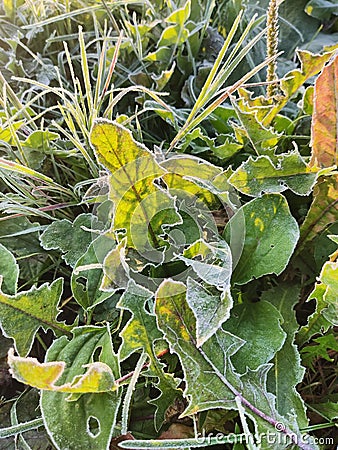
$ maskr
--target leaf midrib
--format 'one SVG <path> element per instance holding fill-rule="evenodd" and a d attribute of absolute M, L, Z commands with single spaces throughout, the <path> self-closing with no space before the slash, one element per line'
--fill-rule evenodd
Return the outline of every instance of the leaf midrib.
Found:
<path fill-rule="evenodd" d="M 8 299 L 17 300 L 15 297 L 9 296 L 3 295 L 5 294 L 0 294 L 0 309 L 3 305 L 4 307 L 6 306 L 14 310 L 19 313 L 29 317 L 31 319 L 40 322 L 50 328 L 67 333 L 71 337 L 71 333 L 68 329 L 67 325 L 62 325 L 62 323 L 57 321 L 53 323 L 47 320 L 34 315 L 29 313 L 27 310 L 17 307 L 12 303 Z"/>
<path fill-rule="evenodd" d="M 155 233 L 151 225 L 145 209 L 141 198 L 128 172 L 125 168 L 125 166 L 121 161 L 117 152 L 116 151 L 103 127 L 100 126 L 102 125 L 97 125 L 101 127 L 102 134 L 103 134 L 114 154 L 121 168 L 125 174 L 133 191 L 138 202 L 141 208 L 146 221 L 148 225 L 149 232 L 155 248 L 159 248 L 159 244 Z M 136 142 L 135 145 L 137 145 Z"/>

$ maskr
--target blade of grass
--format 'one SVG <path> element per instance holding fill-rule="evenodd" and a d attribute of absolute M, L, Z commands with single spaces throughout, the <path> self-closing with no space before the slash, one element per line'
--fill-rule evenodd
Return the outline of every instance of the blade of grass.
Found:
<path fill-rule="evenodd" d="M 92 89 L 88 64 L 86 49 L 85 43 L 81 25 L 79 28 L 79 39 L 81 59 L 81 63 L 82 73 L 84 81 L 85 91 L 85 96 L 87 101 L 88 111 L 89 126 L 91 128 L 93 115 L 96 116 L 94 108 L 92 93 Z"/>
<path fill-rule="evenodd" d="M 208 76 L 204 84 L 196 102 L 191 111 L 187 119 L 187 122 L 191 120 L 199 109 L 205 98 L 219 69 L 225 54 L 238 28 L 239 23 L 243 14 L 242 10 L 235 20 L 222 47 Z"/>
<path fill-rule="evenodd" d="M 107 39 L 106 37 L 103 41 L 102 45 L 103 46 L 98 49 L 98 68 L 95 86 L 94 97 L 93 101 L 96 108 L 98 110 L 99 101 L 100 89 L 103 81 L 104 75 L 107 47 Z"/>
<path fill-rule="evenodd" d="M 119 32 L 119 28 L 115 19 L 113 15 L 108 7 L 107 2 L 106 4 L 105 0 L 101 0 L 102 3 L 106 11 L 113 26 L 113 27 L 118 34 Z"/>
<path fill-rule="evenodd" d="M 168 105 L 159 97 L 169 95 L 166 93 L 157 93 L 143 86 L 139 85 L 137 86 L 131 86 L 127 88 L 119 89 L 119 94 L 111 100 L 106 109 L 103 115 L 107 117 L 117 103 L 127 94 L 131 92 L 142 92 L 147 94 L 163 107 L 170 112 L 173 112 L 169 105 Z"/>
<path fill-rule="evenodd" d="M 18 110 L 22 111 L 23 115 L 28 119 L 30 119 L 30 115 L 29 114 L 26 110 L 26 108 L 21 102 L 8 83 L 5 79 L 0 69 L 0 92 L 3 92 L 4 87 L 6 87 L 6 92 L 9 99 L 12 105 Z M 4 103 L 4 98 L 0 98 L 0 102 L 1 106 L 4 106 L 3 101 Z M 37 129 L 37 125 L 34 125 L 35 129 Z"/>
<path fill-rule="evenodd" d="M 58 204 L 37 208 L 37 211 L 43 211 L 41 212 L 48 211 L 52 211 L 64 209 L 69 208 L 73 206 L 75 207 L 78 206 L 78 203 L 69 203 L 65 204 Z M 5 217 L 0 217 L 0 222 L 2 221 L 9 220 L 13 218 L 25 216 L 25 214 L 21 213 L 14 213 L 16 214 L 12 214 Z M 49 216 L 47 217 L 51 220 L 55 220 L 53 217 Z"/>
<path fill-rule="evenodd" d="M 63 192 L 69 195 L 72 195 L 71 191 L 56 183 L 50 178 L 30 168 L 15 162 L 6 160 L 0 157 L 0 169 L 4 169 L 12 172 L 30 177 L 41 181 L 46 183 L 55 188 L 59 191 Z"/>
<path fill-rule="evenodd" d="M 75 95 L 77 95 L 77 84 L 74 69 L 72 62 L 70 53 L 68 48 L 68 44 L 65 42 L 63 42 L 66 57 L 70 73 L 73 84 L 74 92 Z"/>
<path fill-rule="evenodd" d="M 226 80 L 234 71 L 239 64 L 249 53 L 251 49 L 262 37 L 266 31 L 265 29 L 260 32 L 240 51 L 236 57 L 234 56 L 239 49 L 244 40 L 243 36 L 248 34 L 252 26 L 258 21 L 253 21 L 249 29 L 249 24 L 230 55 L 227 60 L 223 65 L 223 69 L 217 76 L 214 81 L 213 85 L 211 89 L 212 95 L 216 91 L 219 86 L 223 85 Z"/>
<path fill-rule="evenodd" d="M 145 363 L 148 357 L 146 353 L 143 353 L 140 357 L 138 361 L 132 376 L 126 392 L 123 404 L 122 412 L 121 431 L 122 435 L 128 433 L 129 415 L 131 410 L 130 406 L 132 399 L 132 394 L 135 389 L 137 381 L 143 369 Z"/>
<path fill-rule="evenodd" d="M 225 90 L 225 92 L 221 95 L 212 103 L 201 113 L 193 119 L 190 123 L 186 122 L 180 130 L 172 141 L 167 152 L 168 153 L 172 150 L 181 139 L 190 131 L 194 128 L 202 121 L 207 117 L 222 103 L 232 94 L 241 87 L 251 78 L 264 67 L 269 63 L 272 58 L 268 58 L 265 60 L 245 75 L 237 82 L 233 85 Z M 278 57 L 282 52 L 275 56 Z"/>
<path fill-rule="evenodd" d="M 23 151 L 23 149 L 20 141 L 17 135 L 17 133 L 13 125 L 12 121 L 10 121 L 10 114 L 8 109 L 7 94 L 7 88 L 6 84 L 4 84 L 3 89 L 3 94 L 4 110 L 6 117 L 11 136 L 20 154 L 21 162 L 27 165 L 28 166 L 29 165 L 26 157 Z"/>
<path fill-rule="evenodd" d="M 96 177 L 98 174 L 98 168 L 96 164 L 93 160 L 88 153 L 86 149 L 78 139 L 76 139 L 55 121 L 51 123 L 62 133 L 69 139 L 80 152 L 84 157 L 88 164 L 92 174 Z"/>
<path fill-rule="evenodd" d="M 23 423 L 0 429 L 0 438 L 5 438 L 19 434 L 30 430 L 38 428 L 44 425 L 43 420 L 42 418 L 38 418 L 33 420 Z"/>
<path fill-rule="evenodd" d="M 113 56 L 106 79 L 102 92 L 100 96 L 99 104 L 101 104 L 105 97 L 109 87 L 113 73 L 114 72 L 117 61 L 118 55 L 122 41 L 123 35 L 123 31 L 121 31 L 119 35 L 118 41 L 117 41 Z"/>
<path fill-rule="evenodd" d="M 226 61 L 222 65 L 222 61 L 238 29 L 240 21 L 242 17 L 243 11 L 241 11 L 236 18 L 219 54 L 195 103 L 185 123 L 172 142 L 168 151 L 170 151 L 182 137 L 198 123 L 210 114 L 219 104 L 219 99 L 224 99 L 228 96 L 225 92 L 220 94 L 220 88 L 235 69 L 248 53 L 253 46 L 259 41 L 265 32 L 265 29 L 259 33 L 235 56 L 252 28 L 261 22 L 263 18 L 257 19 L 255 15 L 249 22 L 238 41 L 234 47 Z M 205 112 L 197 116 L 200 110 L 204 108 L 206 104 L 212 100 L 217 95 L 220 97 L 206 109 Z M 259 65 L 257 71 L 256 68 L 249 72 L 251 78 L 262 68 Z M 229 88 L 229 94 L 235 91 L 232 88 L 237 87 L 237 83 L 231 88 Z M 269 62 L 264 62 L 263 65 L 264 67 Z M 244 77 L 240 80 L 247 80 L 247 77 Z"/>
<path fill-rule="evenodd" d="M 242 434 L 236 434 L 230 433 L 228 437 L 225 435 L 221 437 L 220 436 L 214 437 L 200 435 L 202 436 L 195 438 L 180 439 L 146 440 L 126 440 L 119 443 L 120 448 L 136 449 L 134 450 L 143 449 L 165 449 L 176 448 L 180 449 L 193 447 L 194 448 L 204 448 L 210 446 L 224 444 L 228 443 L 245 442 L 246 435 Z"/>
<path fill-rule="evenodd" d="M 64 21 L 69 18 L 71 19 L 79 15 L 92 13 L 98 10 L 104 10 L 103 5 L 92 5 L 94 6 L 89 6 L 82 8 L 72 10 L 74 11 L 64 13 L 57 16 L 53 16 L 39 22 L 35 22 L 35 23 L 23 26 L 22 28 L 29 30 L 35 28 L 43 27 L 47 25 L 54 24 L 60 21 Z M 109 4 L 114 7 L 120 7 L 125 6 L 129 4 L 138 5 L 142 5 L 146 2 L 143 0 L 130 0 L 132 1 L 124 0 L 115 0 Z"/>
<path fill-rule="evenodd" d="M 97 177 L 97 165 L 85 148 L 77 134 L 75 124 L 71 116 L 74 118 L 87 142 L 88 142 L 90 129 L 88 127 L 86 116 L 86 111 L 83 111 L 80 106 L 81 100 L 77 100 L 74 94 L 64 89 L 62 84 L 60 88 L 51 87 L 37 81 L 25 78 L 15 77 L 16 81 L 21 81 L 38 87 L 45 90 L 46 95 L 51 92 L 58 96 L 63 101 L 64 105 L 58 104 L 61 113 L 69 128 L 75 137 L 69 133 L 55 121 L 51 123 L 65 136 L 70 140 L 83 155 L 87 162 L 93 175 Z M 79 86 L 76 79 L 75 80 L 75 85 Z M 78 87 L 77 88 L 77 92 L 79 92 Z"/>

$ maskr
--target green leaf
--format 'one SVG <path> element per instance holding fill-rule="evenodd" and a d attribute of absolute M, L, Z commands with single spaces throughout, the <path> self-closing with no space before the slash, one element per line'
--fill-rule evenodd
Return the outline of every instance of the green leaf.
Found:
<path fill-rule="evenodd" d="M 266 390 L 266 377 L 271 365 L 262 365 L 255 371 L 248 370 L 245 374 L 239 375 L 235 371 L 230 359 L 244 344 L 243 340 L 236 336 L 220 329 L 199 349 L 196 345 L 196 328 L 194 316 L 186 301 L 186 289 L 182 283 L 166 280 L 161 285 L 156 293 L 155 312 L 157 316 L 158 326 L 162 331 L 172 350 L 178 354 L 185 376 L 185 395 L 189 402 L 188 406 L 181 416 L 182 417 L 209 409 L 221 408 L 238 410 L 236 399 L 241 399 L 242 407 L 255 425 L 255 434 L 261 444 L 261 449 L 284 449 L 288 446 L 287 441 L 278 440 L 278 447 L 274 446 L 262 439 L 262 433 L 272 432 L 276 433 L 276 429 L 268 419 L 272 415 L 275 420 L 284 424 L 284 433 L 300 435 L 298 427 L 294 424 L 290 424 L 292 432 L 288 429 L 289 421 L 287 417 L 281 417 L 275 408 L 275 398 Z"/>
<path fill-rule="evenodd" d="M 86 252 L 90 244 L 97 236 L 96 231 L 102 229 L 103 225 L 99 223 L 96 217 L 91 214 L 81 214 L 75 218 L 73 223 L 66 219 L 64 219 L 52 222 L 45 230 L 40 237 L 40 241 L 42 246 L 45 250 L 58 249 L 63 253 L 62 257 L 70 266 L 74 267 L 79 258 Z"/>
<path fill-rule="evenodd" d="M 309 296 L 307 300 L 316 299 L 317 304 L 315 312 L 309 316 L 307 325 L 303 326 L 299 331 L 297 337 L 298 344 L 302 345 L 310 340 L 313 335 L 325 333 L 329 328 L 338 324 L 338 315 L 336 303 L 338 292 L 338 262 L 326 262 L 323 267 L 319 278 L 319 282 Z"/>
<path fill-rule="evenodd" d="M 310 406 L 321 415 L 327 419 L 327 420 L 332 421 L 338 418 L 338 404 L 337 402 L 327 401 L 329 402 L 325 402 L 313 404 Z"/>
<path fill-rule="evenodd" d="M 283 318 L 282 328 L 286 334 L 286 339 L 282 348 L 277 352 L 272 361 L 274 364 L 275 370 L 270 371 L 268 375 L 268 385 L 269 391 L 275 394 L 277 408 L 280 413 L 286 417 L 290 414 L 295 415 L 300 428 L 305 428 L 308 424 L 304 402 L 295 387 L 302 381 L 305 371 L 301 364 L 300 356 L 297 347 L 294 342 L 296 334 L 299 328 L 295 315 L 294 307 L 299 302 L 300 289 L 296 286 L 289 286 L 285 284 L 282 284 L 270 290 L 263 293 L 261 299 L 268 301 L 278 310 Z"/>
<path fill-rule="evenodd" d="M 323 316 L 322 311 L 327 308 L 327 304 L 324 300 L 324 295 L 326 291 L 326 286 L 323 284 L 317 284 L 315 288 L 309 296 L 307 301 L 311 300 L 312 298 L 316 299 L 316 308 L 314 312 L 308 317 L 308 323 L 301 327 L 297 335 L 297 342 L 299 346 L 303 345 L 311 339 L 314 335 L 318 334 L 322 334 L 332 327 L 332 323 Z"/>
<path fill-rule="evenodd" d="M 51 142 L 54 140 L 59 138 L 59 134 L 45 130 L 38 130 L 31 133 L 24 141 L 20 141 L 26 160 L 30 168 L 33 168 L 37 170 L 40 168 L 47 154 L 51 152 Z"/>
<path fill-rule="evenodd" d="M 84 255 L 80 257 L 74 267 L 74 270 L 71 277 L 71 287 L 73 295 L 76 301 L 86 310 L 90 309 L 102 302 L 106 299 L 111 296 L 111 293 L 103 292 L 100 288 L 102 284 L 103 274 L 101 267 L 107 255 L 115 246 L 115 240 L 108 234 L 104 234 L 99 236 L 89 245 L 88 249 Z"/>
<path fill-rule="evenodd" d="M 270 148 L 275 147 L 280 137 L 278 133 L 271 128 L 266 128 L 257 117 L 255 109 L 247 105 L 242 101 L 237 101 L 232 100 L 233 106 L 237 114 L 238 118 L 247 137 L 250 141 L 257 154 L 259 155 L 266 152 L 266 150 Z"/>
<path fill-rule="evenodd" d="M 11 129 L 7 127 L 4 128 L 0 126 L 0 140 L 5 142 L 11 145 L 16 145 L 13 136 Z M 23 125 L 24 121 L 20 120 L 22 121 L 17 121 L 13 123 L 12 124 L 12 130 L 15 131 L 19 130 Z"/>
<path fill-rule="evenodd" d="M 324 336 L 319 337 L 313 340 L 311 345 L 306 346 L 301 350 L 302 360 L 305 365 L 312 368 L 314 371 L 313 362 L 318 359 L 322 358 L 330 362 L 334 362 L 334 359 L 329 356 L 328 350 L 332 350 L 334 352 L 338 352 L 338 344 L 337 340 L 334 335 L 330 333 Z"/>
<path fill-rule="evenodd" d="M 189 32 L 187 28 L 183 28 L 178 24 L 174 25 L 172 25 L 167 27 L 163 30 L 162 34 L 158 43 L 158 47 L 165 47 L 173 45 L 178 45 L 178 46 L 182 44 L 187 40 L 189 36 Z"/>
<path fill-rule="evenodd" d="M 188 276 L 187 283 L 187 302 L 193 313 L 196 319 L 196 343 L 198 348 L 205 343 L 220 327 L 222 323 L 226 321 L 229 317 L 233 302 L 230 292 L 226 291 L 221 294 L 216 295 L 210 292 L 200 284 Z"/>
<path fill-rule="evenodd" d="M 244 373 L 248 369 L 255 370 L 260 366 L 269 362 L 283 345 L 286 335 L 281 327 L 282 317 L 275 307 L 266 301 L 261 301 L 254 303 L 247 302 L 237 305 L 232 309 L 231 316 L 223 325 L 224 330 L 237 336 L 246 343 L 232 356 L 232 360 L 237 372 Z"/>
<path fill-rule="evenodd" d="M 165 339 L 169 342 L 170 348 L 178 354 L 184 370 L 186 383 L 185 396 L 189 395 L 190 402 L 189 409 L 182 414 L 186 415 L 211 408 L 236 409 L 234 395 L 226 390 L 223 383 L 212 370 L 210 365 L 197 348 L 196 333 L 196 319 L 186 301 L 186 288 L 184 284 L 170 280 L 162 282 L 156 294 L 155 312 L 157 317 L 158 327 L 164 334 Z M 226 364 L 226 357 L 235 353 L 244 344 L 242 340 L 231 334 L 220 330 L 203 345 L 213 350 L 213 356 L 217 355 L 217 367 L 223 371 Z"/>
<path fill-rule="evenodd" d="M 310 0 L 307 4 L 305 8 L 305 12 L 311 16 L 316 18 L 324 22 L 330 21 L 331 15 L 338 15 L 338 6 L 335 0 Z"/>
<path fill-rule="evenodd" d="M 338 283 L 338 261 L 334 262 L 329 262 L 325 263 L 322 269 L 320 276 L 320 280 L 326 288 L 323 298 L 328 307 L 321 311 L 323 315 L 333 326 L 338 326 L 338 312 L 337 307 Z"/>
<path fill-rule="evenodd" d="M 334 254 L 337 249 L 338 242 L 336 242 L 331 238 L 337 238 L 336 236 L 332 236 L 338 233 L 338 221 L 328 226 L 316 237 L 313 242 L 313 254 L 316 264 L 316 272 L 320 272 L 324 264 L 329 258 L 330 256 Z"/>
<path fill-rule="evenodd" d="M 145 61 L 154 61 L 152 62 L 158 61 L 164 63 L 167 61 L 169 61 L 172 51 L 169 47 L 159 47 L 155 52 L 151 52 L 146 55 L 145 59 L 144 57 Z"/>
<path fill-rule="evenodd" d="M 15 295 L 17 291 L 17 285 L 19 274 L 19 268 L 16 262 L 14 255 L 4 246 L 0 243 L 0 288 L 4 294 Z"/>
<path fill-rule="evenodd" d="M 129 267 L 126 261 L 125 253 L 126 249 L 126 239 L 123 239 L 119 244 L 108 253 L 104 259 L 103 264 L 103 275 L 101 284 L 100 289 L 104 291 L 113 292 L 119 289 L 127 287 L 129 280 Z"/>
<path fill-rule="evenodd" d="M 44 149 L 48 148 L 50 142 L 59 138 L 59 134 L 52 132 L 48 130 L 39 130 L 32 132 L 22 143 L 23 146 L 26 147 L 36 150 L 40 149 Z"/>
<path fill-rule="evenodd" d="M 289 72 L 282 78 L 280 86 L 283 92 L 284 97 L 275 108 L 269 118 L 269 120 L 286 105 L 287 102 L 307 80 L 321 71 L 327 61 L 331 58 L 333 51 L 322 54 L 313 54 L 305 50 L 297 50 L 296 52 L 301 65 L 301 69 L 297 69 Z"/>
<path fill-rule="evenodd" d="M 311 115 L 311 117 L 313 113 L 314 101 L 314 85 L 313 87 L 312 85 L 307 87 L 303 95 L 303 97 L 301 101 L 301 106 L 305 114 Z"/>
<path fill-rule="evenodd" d="M 150 100 L 146 100 L 144 103 L 144 110 L 147 110 L 157 114 L 160 117 L 166 122 L 170 124 L 172 126 L 176 128 L 177 126 L 177 119 L 175 114 L 174 113 L 172 108 L 169 109 L 168 105 L 165 106 L 155 101 Z"/>
<path fill-rule="evenodd" d="M 263 193 L 277 193 L 289 189 L 299 195 L 309 195 L 317 179 L 318 169 L 309 167 L 304 161 L 300 154 L 296 152 L 278 156 L 278 162 L 274 164 L 268 156 L 261 156 L 255 159 L 251 157 L 246 161 L 230 176 L 229 181 L 236 189 L 245 194 L 250 196 L 257 197 Z"/>
<path fill-rule="evenodd" d="M 62 450 L 68 448 L 74 450 L 81 450 L 85 449 L 92 450 L 104 449 L 108 450 L 112 434 L 115 426 L 117 414 L 121 399 L 122 389 L 114 392 L 90 393 L 71 397 L 66 393 L 50 391 L 42 391 L 40 404 L 46 429 L 57 449 Z M 69 341 L 63 337 L 55 341 L 49 349 L 45 358 L 46 363 L 60 362 L 67 361 L 67 366 L 57 382 L 61 384 L 71 383 L 73 379 L 86 371 L 86 365 L 95 363 L 96 361 L 109 367 L 116 380 L 120 375 L 117 357 L 114 353 L 108 327 L 82 327 L 74 330 L 74 338 Z"/>
<path fill-rule="evenodd" d="M 334 242 L 334 243 L 338 245 L 338 235 L 334 234 L 331 234 L 327 236 L 329 237 L 327 238 L 331 238 L 329 239 Z"/>
<path fill-rule="evenodd" d="M 183 7 L 172 12 L 165 20 L 165 22 L 170 23 L 178 24 L 182 27 L 185 22 L 189 18 L 191 10 L 191 0 L 187 0 L 184 6 L 185 7 Z"/>
<path fill-rule="evenodd" d="M 215 129 L 219 134 L 232 134 L 233 130 L 229 123 L 231 123 L 237 117 L 233 107 L 228 104 L 223 104 L 219 106 L 214 110 L 212 115 L 209 120 Z M 242 87 L 238 92 L 242 92 Z"/>
<path fill-rule="evenodd" d="M 199 180 L 209 181 L 211 185 L 216 178 L 223 173 L 222 168 L 214 165 L 209 162 L 195 156 L 176 155 L 165 160 L 161 163 L 161 167 L 165 169 L 170 173 L 174 173 L 180 175 L 186 179 L 196 182 Z"/>
<path fill-rule="evenodd" d="M 228 159 L 235 155 L 239 150 L 243 148 L 243 144 L 241 144 L 235 141 L 231 138 L 227 136 L 224 140 L 223 144 L 217 146 L 213 145 L 210 149 L 215 156 L 220 159 Z"/>
<path fill-rule="evenodd" d="M 9 18 L 13 19 L 16 7 L 16 0 L 5 0 L 3 1 L 3 5 L 5 12 L 6 16 L 11 17 Z"/>
<path fill-rule="evenodd" d="M 169 70 L 165 70 L 163 71 L 158 75 L 152 74 L 151 77 L 156 83 L 156 90 L 158 91 L 162 91 L 167 84 L 171 78 L 174 72 L 175 68 L 175 62 L 174 62 Z"/>
<path fill-rule="evenodd" d="M 21 355 L 27 355 L 29 352 L 33 343 L 34 337 L 40 326 L 45 330 L 50 329 L 57 335 L 64 334 L 68 334 L 73 327 L 57 321 L 56 317 L 60 312 L 57 307 L 63 288 L 63 279 L 58 279 L 50 284 L 44 284 L 38 288 L 34 287 L 28 291 L 19 293 L 13 296 L 7 295 L 0 291 L 0 318 L 1 328 L 5 336 L 13 338 L 17 352 Z"/>
<path fill-rule="evenodd" d="M 146 258 L 153 259 L 157 262 L 162 261 L 162 252 L 153 250 L 159 247 L 158 237 L 162 232 L 162 223 L 159 229 L 152 229 L 151 220 L 158 212 L 168 210 L 168 221 L 163 223 L 175 223 L 180 221 L 180 217 L 171 213 L 175 208 L 174 201 L 166 191 L 155 185 L 154 180 L 166 172 L 157 163 L 153 154 L 145 147 L 134 140 L 129 130 L 116 123 L 101 120 L 96 122 L 91 132 L 91 142 L 94 147 L 98 159 L 111 173 L 109 179 L 109 196 L 114 204 L 113 230 L 125 229 L 127 238 L 127 246 L 134 248 Z"/>
<path fill-rule="evenodd" d="M 160 20 L 156 20 L 149 22 L 136 23 L 132 23 L 125 18 L 124 23 L 128 29 L 129 30 L 130 30 L 134 38 L 137 38 L 137 36 L 142 37 L 140 38 L 147 37 L 148 32 L 152 30 L 159 22 L 160 24 Z"/>
<path fill-rule="evenodd" d="M 0 221 L 0 240 L 3 245 L 16 256 L 25 257 L 34 253 L 43 253 L 39 242 L 38 233 L 41 229 L 39 222 L 32 223 L 25 217 L 15 217 L 13 218 L 6 218 L 6 220 Z"/>
<path fill-rule="evenodd" d="M 166 183 L 172 195 L 182 198 L 187 197 L 188 193 L 193 195 L 202 200 L 205 205 L 212 209 L 219 207 L 218 193 L 222 192 L 218 189 L 218 185 L 223 183 L 223 194 L 228 188 L 227 177 L 221 168 L 214 165 L 198 157 L 190 156 L 176 155 L 160 163 L 167 172 L 162 178 Z"/>
<path fill-rule="evenodd" d="M 309 43 L 320 27 L 320 23 L 316 20 L 308 16 L 304 10 L 306 5 L 309 0 L 297 0 L 297 8 L 292 4 L 286 1 L 278 1 L 279 5 L 279 12 L 281 20 L 279 20 L 280 29 L 280 37 L 282 48 L 287 54 L 290 59 L 293 57 L 295 48 L 301 46 L 302 44 Z"/>
<path fill-rule="evenodd" d="M 145 375 L 158 378 L 155 385 L 160 391 L 160 396 L 150 402 L 156 405 L 155 424 L 157 430 L 163 424 L 166 409 L 172 404 L 176 397 L 181 397 L 181 391 L 177 389 L 178 381 L 170 374 L 164 372 L 164 365 L 159 360 L 156 355 L 155 348 L 156 342 L 163 339 L 162 333 L 158 330 L 155 315 L 146 310 L 147 305 L 153 294 L 146 289 L 138 285 L 131 279 L 127 288 L 121 297 L 117 305 L 119 309 L 130 311 L 133 315 L 121 332 L 122 344 L 119 350 L 119 357 L 122 361 L 129 357 L 133 352 L 146 353 L 150 359 L 150 365 Z"/>
<path fill-rule="evenodd" d="M 280 274 L 285 268 L 292 254 L 299 237 L 299 229 L 296 221 L 291 214 L 286 199 L 280 194 L 265 194 L 260 198 L 254 199 L 240 208 L 227 224 L 224 233 L 225 239 L 229 242 L 233 255 L 233 263 L 235 267 L 232 279 L 236 284 L 244 284 L 253 279 L 271 273 Z"/>
<path fill-rule="evenodd" d="M 184 256 L 178 255 L 178 258 L 185 262 L 189 266 L 191 266 L 197 276 L 205 282 L 226 292 L 229 291 L 230 285 L 230 279 L 232 271 L 232 266 L 231 251 L 226 241 L 220 240 L 217 242 L 207 243 L 202 238 L 190 246 L 184 251 Z M 193 259 L 197 257 L 200 259 Z"/>
<path fill-rule="evenodd" d="M 122 340 L 122 344 L 119 350 L 119 356 L 122 361 L 128 358 L 131 354 L 142 350 L 150 356 L 154 353 L 153 344 L 157 339 L 162 339 L 162 335 L 156 327 L 155 316 L 147 311 L 145 308 L 149 300 L 153 297 L 153 293 L 138 285 L 131 279 L 127 287 L 117 304 L 117 308 L 128 311 L 132 313 L 132 317 L 120 333 Z"/>
<path fill-rule="evenodd" d="M 304 50 L 297 50 L 296 52 L 302 68 L 293 70 L 285 74 L 280 83 L 280 87 L 283 93 L 280 97 L 278 103 L 273 103 L 264 97 L 263 96 L 251 98 L 251 92 L 241 89 L 241 94 L 249 106 L 255 109 L 257 116 L 265 127 L 269 126 L 278 113 L 285 107 L 289 100 L 307 80 L 320 72 L 326 63 L 332 56 L 335 50 L 321 54 L 312 54 L 311 52 Z"/>

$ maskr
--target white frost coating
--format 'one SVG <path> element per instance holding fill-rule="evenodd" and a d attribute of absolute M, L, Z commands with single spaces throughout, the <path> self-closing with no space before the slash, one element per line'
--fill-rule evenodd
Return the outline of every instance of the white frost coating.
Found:
<path fill-rule="evenodd" d="M 99 419 L 96 417 L 91 415 L 91 416 L 88 417 L 86 426 L 86 430 L 88 434 L 91 438 L 95 438 L 99 436 L 101 432 L 101 425 Z M 91 420 L 95 421 L 97 426 L 98 426 L 98 430 L 93 433 L 90 428 L 90 422 Z"/>
<path fill-rule="evenodd" d="M 81 366 L 88 369 L 84 374 L 74 376 L 72 381 L 59 386 L 55 384 L 64 372 L 66 365 L 65 361 L 58 361 L 41 363 L 35 358 L 28 357 L 28 358 L 14 356 L 14 350 L 12 347 L 8 354 L 8 363 L 10 367 L 10 372 L 15 379 L 35 387 L 39 389 L 64 392 L 74 393 L 78 392 L 87 393 L 91 392 L 95 393 L 100 392 L 106 392 L 113 389 L 115 385 L 115 378 L 109 366 L 102 362 L 95 362 Z M 88 379 L 95 381 L 102 378 L 101 374 L 106 374 L 109 378 L 111 386 L 107 386 L 103 389 L 98 388 L 94 382 L 94 386 L 85 384 Z M 48 375 L 48 383 L 43 378 L 43 368 L 54 367 L 55 369 L 53 380 L 50 373 Z M 19 366 L 23 366 L 26 377 L 22 374 Z M 108 377 L 105 383 L 107 384 Z M 82 389 L 85 385 L 85 390 Z M 30 370 L 26 371 L 28 367 Z"/>

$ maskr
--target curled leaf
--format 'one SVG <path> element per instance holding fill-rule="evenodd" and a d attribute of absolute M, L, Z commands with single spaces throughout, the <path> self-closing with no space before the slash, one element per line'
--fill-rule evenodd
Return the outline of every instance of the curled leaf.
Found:
<path fill-rule="evenodd" d="M 14 356 L 14 350 L 10 349 L 8 356 L 8 363 L 10 367 L 10 371 L 15 379 L 21 382 L 42 390 L 47 390 L 68 393 L 72 394 L 95 393 L 112 391 L 116 388 L 114 376 L 110 368 L 107 364 L 100 362 L 96 362 L 84 365 L 87 369 L 85 373 L 74 377 L 72 381 L 61 385 L 55 384 L 62 375 L 67 364 L 63 361 L 41 363 L 35 358 L 26 358 Z"/>

